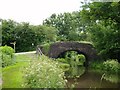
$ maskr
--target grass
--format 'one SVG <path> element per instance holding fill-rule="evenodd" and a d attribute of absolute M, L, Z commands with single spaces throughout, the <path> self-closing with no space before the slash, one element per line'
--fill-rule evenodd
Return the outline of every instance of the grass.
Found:
<path fill-rule="evenodd" d="M 29 61 L 36 57 L 36 55 L 34 54 L 17 54 L 19 55 L 15 55 L 15 58 L 16 62 L 22 62 Z"/>
<path fill-rule="evenodd" d="M 3 74 L 2 72 L 3 76 L 3 86 L 1 87 L 6 88 L 21 88 L 22 82 L 24 81 L 22 77 L 22 68 L 28 64 L 25 62 L 20 62 L 15 65 L 7 67 L 3 69 Z"/>
<path fill-rule="evenodd" d="M 24 82 L 22 71 L 24 67 L 28 65 L 28 62 L 32 60 L 33 59 L 35 59 L 35 54 L 25 54 L 21 55 L 15 55 L 15 59 L 17 63 L 14 65 L 3 68 L 2 71 L 3 83 L 2 88 L 22 88 L 22 82 Z"/>
<path fill-rule="evenodd" d="M 0 90 L 1 90 L 2 86 L 1 83 L 2 85 L 2 79 L 1 81 L 2 77 L 2 61 L 1 54 L 1 50 L 0 52 Z"/>

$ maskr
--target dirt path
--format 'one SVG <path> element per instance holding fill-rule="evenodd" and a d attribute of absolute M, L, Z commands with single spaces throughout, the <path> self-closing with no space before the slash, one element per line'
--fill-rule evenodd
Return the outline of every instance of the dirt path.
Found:
<path fill-rule="evenodd" d="M 36 53 L 36 51 L 33 51 L 29 52 L 25 52 L 15 53 L 15 55 L 26 54 L 32 54 Z"/>

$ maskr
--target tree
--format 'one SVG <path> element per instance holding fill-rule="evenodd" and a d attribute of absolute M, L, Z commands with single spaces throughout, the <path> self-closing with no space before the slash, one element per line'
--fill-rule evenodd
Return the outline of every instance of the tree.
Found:
<path fill-rule="evenodd" d="M 43 25 L 52 26 L 58 29 L 58 39 L 56 40 L 65 41 L 75 41 L 84 40 L 87 38 L 82 38 L 83 33 L 85 35 L 86 35 L 85 28 L 84 28 L 86 24 L 81 22 L 81 16 L 79 11 L 75 11 L 77 12 L 68 13 L 58 14 L 59 15 L 53 14 L 51 15 L 50 18 L 44 20 Z M 80 33 L 83 32 L 82 34 Z"/>
<path fill-rule="evenodd" d="M 16 50 L 20 52 L 25 51 L 26 51 L 32 50 L 36 47 L 32 45 L 35 43 L 35 36 L 33 31 L 30 27 L 29 23 L 26 23 L 24 22 L 16 26 L 16 31 L 15 29 L 16 37 Z"/>
<path fill-rule="evenodd" d="M 2 45 L 5 45 L 12 46 L 10 43 L 14 41 L 15 41 L 15 35 L 16 37 L 15 32 L 15 27 L 17 23 L 12 20 L 2 20 Z"/>
<path fill-rule="evenodd" d="M 47 42 L 47 43 L 51 42 L 55 42 L 57 37 L 57 29 L 51 26 L 39 25 L 37 26 L 32 27 L 35 29 L 33 29 L 35 33 L 36 39 L 38 39 L 38 43 L 42 43 L 40 44 Z"/>
<path fill-rule="evenodd" d="M 19 52 L 26 51 L 35 50 L 36 46 L 40 44 L 52 42 L 55 42 L 57 37 L 57 29 L 51 26 L 39 25 L 38 26 L 30 25 L 29 23 L 21 22 L 23 23 L 18 23 L 12 20 L 2 20 L 2 44 L 3 46 L 6 45 L 13 47 L 14 46 L 10 43 L 16 42 L 16 51 Z"/>
<path fill-rule="evenodd" d="M 87 28 L 91 35 L 91 39 L 94 44 L 100 55 L 102 55 L 102 57 L 106 59 L 111 58 L 112 58 L 120 60 L 120 55 L 119 57 L 120 51 L 120 37 L 119 39 L 120 33 L 120 20 L 119 22 L 120 18 L 120 2 L 102 2 L 104 3 L 100 2 L 92 2 L 94 3 L 90 3 L 86 5 L 85 5 L 82 11 L 82 16 L 84 17 L 83 20 L 87 22 L 88 20 L 90 23 Z"/>

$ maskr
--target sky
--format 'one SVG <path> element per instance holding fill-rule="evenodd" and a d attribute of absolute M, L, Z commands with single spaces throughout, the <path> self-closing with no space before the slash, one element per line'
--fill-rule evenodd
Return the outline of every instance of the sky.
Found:
<path fill-rule="evenodd" d="M 42 24 L 43 20 L 44 20 L 49 17 L 54 13 L 58 14 L 62 13 L 67 12 L 79 11 L 80 9 L 81 4 L 80 2 L 85 0 L 0 0 L 0 18 L 3 19 L 11 19 L 17 22 L 29 22 L 30 24 L 37 25 Z"/>

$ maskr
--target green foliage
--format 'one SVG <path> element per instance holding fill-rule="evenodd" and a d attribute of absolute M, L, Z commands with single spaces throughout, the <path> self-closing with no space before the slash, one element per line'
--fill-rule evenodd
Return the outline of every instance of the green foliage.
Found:
<path fill-rule="evenodd" d="M 97 61 L 92 62 L 90 66 L 90 68 L 101 70 L 105 69 L 104 68 L 103 66 L 103 62 L 100 60 L 95 60 Z"/>
<path fill-rule="evenodd" d="M 14 22 L 13 20 L 2 20 L 2 44 L 3 46 L 6 45 L 13 47 L 13 45 L 11 43 L 15 41 L 16 41 L 16 51 L 19 52 L 28 51 L 35 50 L 36 46 L 40 44 L 42 44 L 46 42 L 55 42 L 57 37 L 57 29 L 53 27 L 49 26 L 50 27 L 43 25 L 39 25 L 35 26 L 31 25 L 28 23 L 23 22 L 21 23 Z"/>
<path fill-rule="evenodd" d="M 64 58 L 58 58 L 55 60 L 59 62 L 59 64 L 60 68 L 64 70 L 62 71 L 68 71 L 70 69 L 70 65 L 66 59 Z"/>
<path fill-rule="evenodd" d="M 119 62 L 115 59 L 109 59 L 111 60 L 103 61 L 98 61 L 98 60 L 94 62 L 92 62 L 90 67 L 94 69 L 101 70 L 104 72 L 118 73 L 120 72 L 120 66 Z"/>
<path fill-rule="evenodd" d="M 16 44 L 16 49 L 20 51 L 24 51 L 35 50 L 35 49 L 37 45 L 42 44 L 46 42 L 52 42 L 56 40 L 56 32 L 57 30 L 55 28 L 46 26 L 42 26 L 38 25 L 39 26 L 34 26 L 24 23 L 22 24 L 17 26 L 18 29 L 16 29 L 20 31 L 17 31 L 18 38 L 19 37 L 21 38 L 17 39 Z M 49 33 L 50 32 L 52 33 Z"/>
<path fill-rule="evenodd" d="M 41 45 L 42 49 L 43 50 L 45 54 L 47 54 L 50 48 L 51 43 L 48 43 Z"/>
<path fill-rule="evenodd" d="M 68 71 L 70 67 L 70 65 L 66 63 L 60 63 L 59 65 L 62 70 L 64 71 Z"/>
<path fill-rule="evenodd" d="M 58 35 L 57 33 L 58 37 L 57 40 L 60 41 L 74 41 L 85 40 L 87 36 L 85 28 L 85 23 L 81 22 L 81 19 L 80 12 L 78 11 L 70 13 L 57 14 L 59 15 L 53 14 L 48 18 L 44 20 L 43 25 L 52 26 L 58 29 Z"/>
<path fill-rule="evenodd" d="M 56 60 L 59 62 L 63 63 L 67 63 L 67 60 L 64 58 L 57 58 Z"/>
<path fill-rule="evenodd" d="M 85 61 L 85 56 L 81 54 L 80 54 L 77 56 L 78 60 L 77 58 L 78 65 L 83 65 L 83 64 Z"/>
<path fill-rule="evenodd" d="M 85 56 L 82 54 L 78 54 L 78 53 L 74 51 L 69 51 L 71 52 L 68 51 L 65 56 L 65 58 L 70 65 L 70 66 L 79 65 L 83 65 L 85 61 Z"/>
<path fill-rule="evenodd" d="M 9 21 L 5 20 L 1 20 L 2 24 L 2 44 L 3 46 L 6 45 L 10 46 L 10 43 L 13 41 L 15 41 L 15 36 L 16 38 L 15 31 L 16 22 L 15 22 L 12 20 L 7 20 Z"/>
<path fill-rule="evenodd" d="M 119 18 L 120 9 L 119 11 L 120 3 L 120 2 L 94 2 L 87 4 L 84 6 L 83 5 L 83 10 L 80 12 L 83 14 L 81 14 L 83 18 L 82 17 L 82 21 L 87 22 L 89 22 L 88 27 L 87 25 L 86 30 L 87 28 L 90 35 L 91 40 L 95 46 L 98 52 L 103 58 L 104 59 L 118 59 L 119 62 L 120 58 L 119 56 L 120 52 L 120 37 L 119 39 L 120 33 L 120 27 L 119 23 L 120 23 L 119 21 L 120 17 Z"/>
<path fill-rule="evenodd" d="M 65 74 L 66 72 L 66 77 L 69 78 L 79 77 L 83 74 L 85 70 L 83 66 L 83 65 L 85 61 L 85 56 L 81 54 L 79 54 L 75 51 L 69 51 L 65 53 L 64 58 L 58 58 L 57 61 L 60 62 L 60 66 L 65 72 L 66 70 Z"/>
<path fill-rule="evenodd" d="M 16 51 L 18 52 L 22 52 L 25 51 L 23 52 L 27 51 L 34 50 L 35 46 L 33 45 L 36 45 L 35 36 L 34 32 L 31 28 L 29 24 L 30 23 L 20 23 L 22 24 L 18 24 L 15 28 L 16 28 L 15 32 L 16 36 L 15 41 L 16 39 Z"/>
<path fill-rule="evenodd" d="M 15 63 L 14 58 L 14 51 L 11 47 L 7 46 L 2 46 L 1 48 L 0 46 L 1 55 L 2 63 L 2 67 L 7 67 L 5 66 L 11 65 Z"/>
<path fill-rule="evenodd" d="M 118 29 L 115 28 L 116 24 L 109 20 L 107 23 L 108 23 L 106 26 L 106 23 L 102 21 L 98 23 L 93 25 L 94 26 L 91 26 L 90 30 L 92 38 L 91 36 L 91 38 L 100 55 L 107 59 L 108 58 L 119 58 L 118 53 L 119 55 L 119 43 L 117 37 L 118 39 Z"/>
<path fill-rule="evenodd" d="M 5 45 L 5 46 L 0 47 L 0 51 L 1 49 L 2 53 L 6 53 L 4 54 L 9 55 L 12 57 L 13 57 L 14 49 L 10 47 Z"/>
<path fill-rule="evenodd" d="M 56 62 L 52 60 L 45 56 L 41 56 L 40 55 L 39 60 L 35 60 L 30 63 L 28 67 L 25 68 L 24 75 L 25 80 L 24 87 L 29 88 L 64 88 L 65 86 L 65 82 L 66 80 L 64 78 L 64 73 L 62 69 L 60 69 L 59 64 Z"/>
<path fill-rule="evenodd" d="M 120 68 L 120 65 L 117 60 L 111 59 L 113 60 L 108 60 L 104 62 L 103 61 L 104 70 L 112 72 L 116 72 L 117 73 Z"/>

